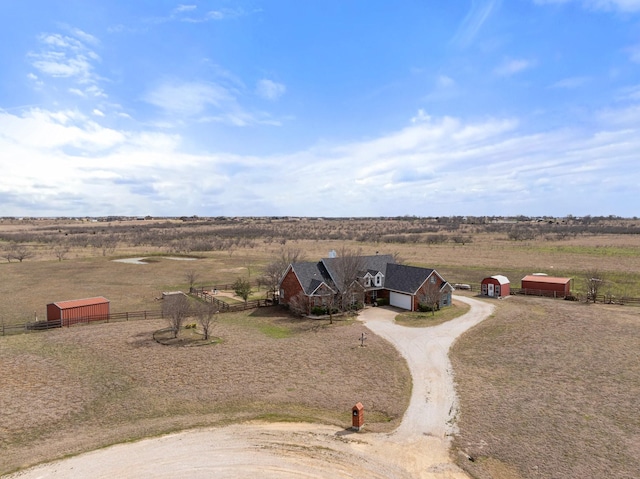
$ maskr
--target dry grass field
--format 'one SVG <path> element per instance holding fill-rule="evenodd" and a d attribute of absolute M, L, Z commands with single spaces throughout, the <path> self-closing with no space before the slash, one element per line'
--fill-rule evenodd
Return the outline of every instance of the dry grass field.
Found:
<path fill-rule="evenodd" d="M 292 319 L 274 308 L 263 308 L 250 312 L 222 315 L 212 334 L 222 340 L 219 344 L 194 347 L 161 346 L 152 339 L 153 332 L 167 325 L 161 321 L 149 320 L 82 326 L 34 334 L 17 335 L 0 338 L 0 369 L 2 373 L 0 429 L 0 474 L 35 463 L 116 443 L 181 429 L 253 419 L 304 421 L 349 426 L 351 406 L 360 400 L 367 405 L 368 431 L 389 431 L 397 426 L 408 403 L 411 383 L 406 363 L 389 343 L 369 333 L 366 348 L 357 341 L 364 327 L 355 321 L 338 321 L 331 325 L 324 321 Z"/>
<path fill-rule="evenodd" d="M 173 348 L 153 343 L 152 332 L 166 326 L 161 320 L 85 326 L 56 331 L 0 337 L 0 372 L 2 376 L 0 430 L 0 474 L 18 467 L 117 442 L 186 428 L 255 418 L 307 420 L 345 425 L 354 399 L 372 404 L 376 430 L 389 430 L 397 425 L 406 405 L 410 386 L 405 364 L 388 344 L 370 334 L 366 348 L 358 348 L 359 325 L 343 321 L 333 325 L 295 320 L 260 309 L 254 313 L 223 315 L 213 334 L 222 338 L 221 344 L 196 348 Z M 299 250 L 311 261 L 346 246 L 366 254 L 393 253 L 411 264 L 436 268 L 449 282 L 477 285 L 484 276 L 506 274 L 516 288 L 523 275 L 538 272 L 573 278 L 572 291 L 582 292 L 586 273 L 597 270 L 606 278 L 604 288 L 610 294 L 640 297 L 640 221 L 618 219 L 503 222 L 477 219 L 451 224 L 437 219 L 333 220 L 245 218 L 192 221 L 166 220 L 93 222 L 69 220 L 0 220 L 0 252 L 6 253 L 12 245 L 24 245 L 29 255 L 21 262 L 0 257 L 0 323 L 17 324 L 43 317 L 48 302 L 96 296 L 108 297 L 112 312 L 160 310 L 160 292 L 188 288 L 187 271 L 195 271 L 198 285 L 228 284 L 239 277 L 258 280 L 265 266 L 287 249 Z M 477 459 L 462 462 L 474 478 L 640 478 L 640 426 L 637 413 L 640 388 L 640 309 L 520 297 L 500 301 L 494 316 L 466 334 L 455 346 L 451 355 L 462 403 L 456 447 Z M 152 257 L 144 266 L 114 262 L 114 258 Z M 53 251 L 60 244 L 68 249 L 60 262 Z M 349 381 L 357 372 L 367 375 L 369 381 Z M 168 258 L 175 256 L 196 258 L 188 262 Z"/>
<path fill-rule="evenodd" d="M 454 346 L 451 354 L 461 406 L 459 421 L 460 432 L 454 446 L 475 458 L 475 462 L 463 460 L 459 463 L 476 478 L 552 478 L 575 479 L 591 478 L 630 479 L 640 477 L 640 416 L 638 412 L 640 392 L 640 309 L 628 307 L 580 304 L 566 301 L 525 297 L 513 297 L 501 302 L 494 316 L 463 335 Z"/>
<path fill-rule="evenodd" d="M 634 220 L 622 220 L 590 226 L 552 225 L 574 231 L 570 236 L 544 232 L 549 225 L 526 224 L 525 228 L 540 228 L 539 234 L 531 239 L 515 241 L 509 238 L 510 224 L 462 224 L 452 233 L 450 227 L 427 219 L 365 220 L 279 220 L 249 218 L 235 221 L 230 219 L 193 222 L 158 220 L 141 221 L 83 222 L 68 220 L 0 220 L 0 252 L 7 251 L 11 244 L 24 244 L 31 255 L 23 261 L 0 259 L 0 298 L 0 320 L 8 324 L 22 323 L 45 316 L 45 307 L 48 302 L 104 295 L 111 301 L 111 312 L 149 310 L 159 308 L 155 299 L 162 291 L 188 288 L 185 272 L 192 270 L 196 273 L 199 285 L 229 283 L 240 277 L 257 280 L 265 267 L 287 249 L 302 251 L 307 260 L 316 260 L 344 247 L 361 250 L 363 254 L 393 253 L 410 264 L 435 268 L 452 283 L 468 283 L 476 285 L 487 275 L 505 274 L 517 288 L 520 278 L 533 272 L 572 277 L 574 292 L 584 290 L 585 272 L 599 270 L 608 279 L 603 292 L 628 296 L 640 296 L 640 229 Z M 113 259 L 139 256 L 152 258 L 148 265 L 117 263 Z M 53 250 L 61 245 L 69 249 L 60 262 Z M 197 258 L 193 261 L 178 261 L 166 258 L 176 256 Z M 105 243 L 110 237 L 114 244 Z"/>

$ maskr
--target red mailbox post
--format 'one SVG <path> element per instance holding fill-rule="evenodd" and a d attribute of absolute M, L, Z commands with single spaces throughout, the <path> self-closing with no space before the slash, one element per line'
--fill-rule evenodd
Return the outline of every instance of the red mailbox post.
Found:
<path fill-rule="evenodd" d="M 363 405 L 359 401 L 352 409 L 352 429 L 357 430 L 355 431 L 360 431 L 364 424 Z"/>

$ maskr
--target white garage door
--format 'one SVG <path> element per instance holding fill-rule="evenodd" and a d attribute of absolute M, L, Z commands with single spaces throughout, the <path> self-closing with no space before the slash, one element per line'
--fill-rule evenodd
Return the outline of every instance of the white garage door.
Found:
<path fill-rule="evenodd" d="M 412 299 L 410 295 L 403 294 L 394 292 L 390 292 L 390 305 L 393 306 L 408 310 L 412 310 Z"/>

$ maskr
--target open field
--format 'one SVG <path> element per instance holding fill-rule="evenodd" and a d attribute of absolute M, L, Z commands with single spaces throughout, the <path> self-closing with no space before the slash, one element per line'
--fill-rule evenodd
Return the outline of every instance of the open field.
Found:
<path fill-rule="evenodd" d="M 395 428 L 407 404 L 407 371 L 390 345 L 375 337 L 379 350 L 360 364 L 363 373 L 376 371 L 372 384 L 352 383 L 343 379 L 354 375 L 351 362 L 374 350 L 369 337 L 366 349 L 358 348 L 359 327 L 353 323 L 299 322 L 261 311 L 225 316 L 213 334 L 224 339 L 221 344 L 199 348 L 170 349 L 152 342 L 150 333 L 167 325 L 160 320 L 76 327 L 60 331 L 0 338 L 0 368 L 4 371 L 0 402 L 11 406 L 0 421 L 1 471 L 111 443 L 193 427 L 222 424 L 255 418 L 316 421 L 335 425 L 347 423 L 354 396 L 374 404 L 377 431 Z M 353 220 L 246 219 L 191 222 L 157 220 L 102 223 L 67 221 L 0 221 L 0 252 L 21 241 L 32 254 L 23 261 L 0 259 L 0 320 L 8 324 L 43 319 L 48 302 L 102 295 L 110 299 L 112 312 L 161 309 L 157 297 L 164 291 L 189 289 L 185 273 L 193 269 L 200 285 L 229 283 L 240 277 L 257 280 L 265 266 L 287 248 L 303 251 L 307 260 L 315 260 L 345 246 L 361 250 L 363 254 L 394 253 L 410 264 L 436 268 L 450 282 L 476 285 L 487 275 L 506 274 L 516 288 L 523 275 L 536 272 L 573 277 L 572 291 L 583 291 L 586 272 L 598 270 L 607 278 L 605 288 L 612 294 L 640 297 L 640 221 L 615 219 L 587 224 L 496 224 L 477 222 L 453 225 L 425 219 Z M 517 296 L 496 302 L 496 315 L 470 331 L 454 345 L 452 357 L 461 405 L 455 448 L 476 458 L 476 462 L 460 461 L 475 478 L 609 477 L 640 478 L 640 425 L 636 409 L 640 390 L 640 308 L 598 305 Z M 118 263 L 112 259 L 145 256 L 153 259 L 146 265 Z M 59 242 L 70 247 L 61 262 L 51 251 Z M 538 232 L 523 239 L 513 239 L 513 227 Z M 116 247 L 93 240 L 95 236 L 117 237 Z M 191 256 L 195 261 L 170 260 L 168 256 Z"/>
<path fill-rule="evenodd" d="M 406 363 L 388 342 L 369 333 L 366 347 L 360 347 L 358 339 L 365 327 L 354 321 L 339 321 L 329 326 L 326 321 L 292 319 L 275 308 L 262 308 L 253 312 L 221 315 L 213 334 L 223 340 L 219 344 L 196 347 L 171 347 L 153 342 L 152 333 L 167 324 L 155 320 L 82 326 L 36 334 L 9 336 L 0 339 L 0 370 L 2 374 L 0 430 L 0 474 L 35 463 L 111 444 L 182 429 L 254 419 L 316 422 L 347 427 L 351 424 L 350 409 L 358 401 L 368 404 L 368 429 L 372 431 L 390 431 L 399 424 L 409 399 L 411 383 Z"/>
<path fill-rule="evenodd" d="M 517 288 L 520 278 L 535 271 L 573 278 L 572 291 L 584 291 L 584 274 L 595 269 L 602 272 L 607 280 L 603 292 L 627 296 L 640 296 L 640 220 L 603 220 L 596 224 L 498 223 L 448 223 L 432 219 L 330 220 L 242 219 L 213 219 L 187 222 L 172 220 L 94 222 L 66 220 L 0 220 L 0 252 L 9 250 L 12 245 L 23 245 L 30 255 L 23 262 L 0 260 L 0 298 L 0 322 L 16 324 L 44 317 L 46 304 L 53 301 L 98 296 L 110 298 L 112 312 L 158 309 L 156 299 L 162 291 L 188 288 L 185 272 L 194 270 L 198 285 L 229 283 L 240 277 L 255 281 L 261 276 L 265 266 L 279 256 L 283 249 L 300 250 L 308 260 L 316 260 L 344 246 L 361 250 L 363 254 L 395 253 L 409 264 L 435 268 L 452 283 L 478 284 L 486 275 L 505 274 Z M 517 227 L 537 232 L 531 239 L 510 240 L 511 230 Z M 112 258 L 151 257 L 152 261 L 143 265 L 112 262 Z M 61 262 L 53 252 L 60 245 L 68 249 Z M 177 255 L 198 258 L 194 261 L 179 261 L 168 259 Z"/>
<path fill-rule="evenodd" d="M 580 479 L 587 478 L 630 479 L 640 477 L 640 418 L 638 411 L 640 392 L 640 310 L 617 306 L 579 304 L 565 301 L 517 296 L 501 302 L 494 316 L 463 335 L 453 347 L 451 357 L 461 403 L 460 431 L 454 447 L 475 458 L 475 463 L 462 459 L 459 463 L 477 478 L 547 478 Z"/>

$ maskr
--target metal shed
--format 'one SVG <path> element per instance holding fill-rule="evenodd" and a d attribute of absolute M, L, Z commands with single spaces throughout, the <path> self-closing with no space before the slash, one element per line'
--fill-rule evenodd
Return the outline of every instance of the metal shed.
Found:
<path fill-rule="evenodd" d="M 75 300 L 61 301 L 47 304 L 47 321 L 61 320 L 61 326 L 69 326 L 76 323 L 103 320 L 108 320 L 110 311 L 110 301 L 103 297 L 90 298 Z"/>
<path fill-rule="evenodd" d="M 571 295 L 571 278 L 558 277 L 554 277 L 543 275 L 526 275 L 521 281 L 522 292 L 525 294 L 543 296 L 547 296 L 564 298 Z"/>
<path fill-rule="evenodd" d="M 493 297 L 504 297 L 510 295 L 510 283 L 507 277 L 503 275 L 495 275 L 490 277 L 484 278 L 481 283 L 481 293 L 486 296 Z"/>

